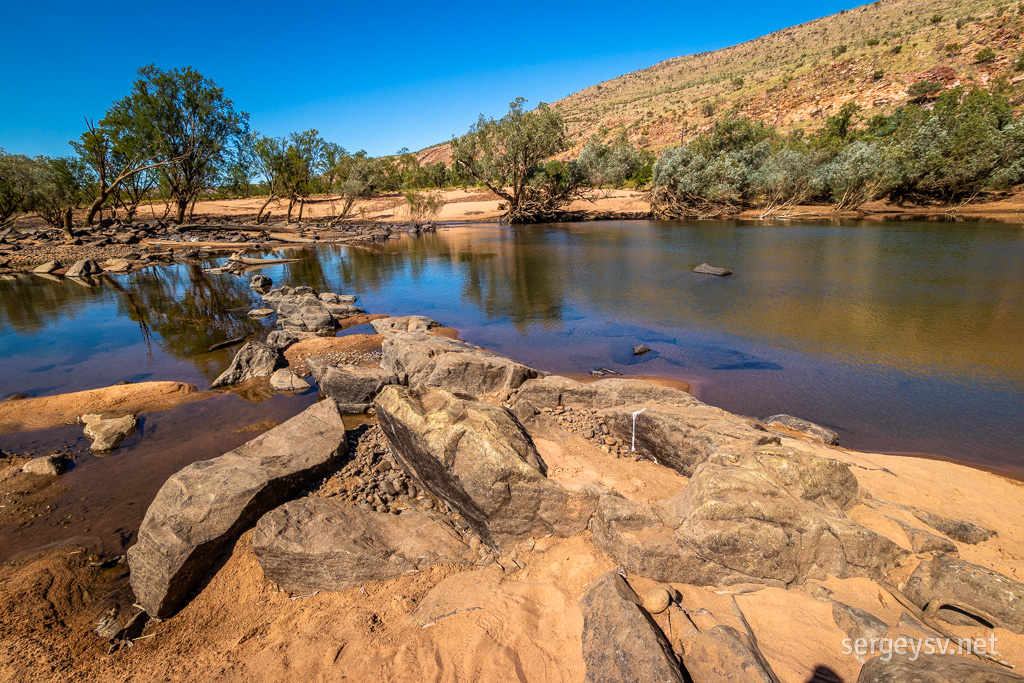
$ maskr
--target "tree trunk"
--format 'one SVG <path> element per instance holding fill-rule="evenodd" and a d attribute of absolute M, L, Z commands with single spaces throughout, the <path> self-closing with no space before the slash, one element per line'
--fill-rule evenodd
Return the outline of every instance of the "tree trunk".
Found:
<path fill-rule="evenodd" d="M 176 220 L 178 224 L 184 223 L 185 217 L 186 212 L 188 208 L 188 200 L 186 199 L 180 198 L 176 200 Z"/>
<path fill-rule="evenodd" d="M 102 190 L 99 195 L 95 199 L 88 211 L 85 220 L 85 226 L 92 226 L 96 216 L 101 210 L 109 194 L 109 190 Z"/>
<path fill-rule="evenodd" d="M 289 198 L 289 202 L 287 214 L 287 223 L 291 223 L 292 212 L 295 200 L 294 196 Z"/>
<path fill-rule="evenodd" d="M 62 228 L 69 239 L 74 239 L 72 219 L 72 207 L 68 206 L 65 211 L 63 218 L 63 224 Z"/>
<path fill-rule="evenodd" d="M 301 223 L 304 206 L 304 199 L 300 198 L 299 201 L 299 211 L 297 220 Z"/>
<path fill-rule="evenodd" d="M 274 198 L 272 193 L 267 199 L 260 209 L 257 215 L 256 222 L 259 223 L 264 211 Z"/>

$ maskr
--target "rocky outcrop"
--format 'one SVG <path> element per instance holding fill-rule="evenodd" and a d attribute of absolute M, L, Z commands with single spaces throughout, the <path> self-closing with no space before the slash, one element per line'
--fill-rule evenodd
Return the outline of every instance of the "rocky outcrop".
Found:
<path fill-rule="evenodd" d="M 319 294 L 311 288 L 302 286 L 293 288 L 287 287 L 273 289 L 261 298 L 276 310 L 278 315 L 277 324 L 284 330 L 313 333 L 322 336 L 332 336 L 338 327 L 338 321 L 357 315 L 364 314 L 364 310 L 343 301 L 338 295 L 330 293 Z"/>
<path fill-rule="evenodd" d="M 704 405 L 684 391 L 660 386 L 647 381 L 611 378 L 588 383 L 583 383 L 564 377 L 553 375 L 538 379 L 532 379 L 522 384 L 515 396 L 514 403 L 526 401 L 538 408 L 555 408 L 559 406 L 576 409 L 599 410 L 617 406 L 654 403 L 667 405 L 690 406 Z"/>
<path fill-rule="evenodd" d="M 376 333 L 386 336 L 402 332 L 426 332 L 431 329 L 444 326 L 441 323 L 428 317 L 419 315 L 410 315 L 412 316 L 392 317 L 371 321 L 371 325 Z"/>
<path fill-rule="evenodd" d="M 81 421 L 85 424 L 84 432 L 86 437 L 92 441 L 90 450 L 95 453 L 106 453 L 116 450 L 127 437 L 135 432 L 139 422 L 134 414 L 111 419 L 104 419 L 98 414 L 86 414 L 81 417 Z"/>
<path fill-rule="evenodd" d="M 903 529 L 907 536 L 912 548 L 915 553 L 939 552 L 954 554 L 958 554 L 958 549 L 956 545 L 948 539 L 912 526 L 900 520 L 891 518 Z"/>
<path fill-rule="evenodd" d="M 240 447 L 212 460 L 196 462 L 175 474 L 163 485 L 147 512 L 139 530 L 137 543 L 128 552 L 132 586 L 140 606 L 152 616 L 162 618 L 172 615 L 186 602 L 192 591 L 217 560 L 225 545 L 254 524 L 263 514 L 280 505 L 337 462 L 347 451 L 345 428 L 335 403 L 327 399 Z"/>
<path fill-rule="evenodd" d="M 783 414 L 766 417 L 762 422 L 767 425 L 780 425 L 796 431 L 804 433 L 817 439 L 827 445 L 838 445 L 839 441 L 838 436 L 835 432 L 825 427 L 803 419 Z"/>
<path fill-rule="evenodd" d="M 541 372 L 505 357 L 484 351 L 465 342 L 420 332 L 394 333 L 384 340 L 381 367 L 397 375 L 400 381 L 411 386 L 418 384 L 471 394 L 476 396 L 496 392 L 508 392 L 517 388 L 528 380 L 541 376 Z"/>
<path fill-rule="evenodd" d="M 921 521 L 951 538 L 962 543 L 975 544 L 983 542 L 996 535 L 995 531 L 968 521 L 944 517 L 918 508 L 906 507 L 911 513 Z"/>
<path fill-rule="evenodd" d="M 321 358 L 309 357 L 306 362 L 321 392 L 337 402 L 341 411 L 346 413 L 357 414 L 368 412 L 375 397 L 385 386 L 397 383 L 397 377 L 392 373 L 381 368 L 346 366 L 336 366 Z"/>
<path fill-rule="evenodd" d="M 641 600 L 618 572 L 610 571 L 598 578 L 580 600 L 579 605 L 583 618 L 582 648 L 587 681 L 606 683 L 642 681 L 655 681 L 659 683 L 682 683 L 686 679 L 671 646 L 660 629 L 641 605 Z"/>
<path fill-rule="evenodd" d="M 381 428 L 388 439 L 394 456 L 418 484 L 459 512 L 484 541 L 493 547 L 510 547 L 519 540 L 551 534 L 564 537 L 573 535 L 585 529 L 596 504 L 596 496 L 588 492 L 572 492 L 546 478 L 546 467 L 530 438 L 508 410 L 491 404 L 460 399 L 445 390 L 388 386 L 376 397 L 375 406 Z"/>
<path fill-rule="evenodd" d="M 268 377 L 272 375 L 280 362 L 280 353 L 277 349 L 259 341 L 253 341 L 245 344 L 238 352 L 227 369 L 211 383 L 211 388 L 215 388 L 235 384 L 258 377 Z"/>
<path fill-rule="evenodd" d="M 1024 633 L 1024 584 L 992 570 L 946 554 L 939 554 L 920 564 L 907 583 L 905 594 L 929 616 L 936 616 L 952 624 L 969 625 L 985 624 L 1002 627 L 1019 634 Z"/>
<path fill-rule="evenodd" d="M 256 526 L 253 535 L 253 547 L 266 577 L 289 591 L 311 592 L 316 590 L 337 591 L 357 587 L 369 581 L 393 579 L 438 563 L 472 564 L 477 558 L 454 530 L 437 522 L 424 513 L 409 511 L 399 516 L 367 510 L 333 498 L 305 498 L 287 503 L 263 516 Z"/>
<path fill-rule="evenodd" d="M 876 657 L 867 661 L 860 672 L 856 683 L 950 683 L 954 681 L 958 683 L 1024 683 L 1024 676 L 1018 675 L 996 665 L 965 658 L 936 655 L 915 657 L 911 655 L 892 657 Z"/>

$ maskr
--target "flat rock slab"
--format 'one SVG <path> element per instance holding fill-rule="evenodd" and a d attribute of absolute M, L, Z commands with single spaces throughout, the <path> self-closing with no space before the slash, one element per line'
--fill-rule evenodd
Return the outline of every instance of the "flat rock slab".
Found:
<path fill-rule="evenodd" d="M 999 666 L 961 657 L 926 655 L 909 662 L 910 656 L 902 657 L 898 656 L 886 661 L 887 658 L 877 657 L 867 661 L 860 672 L 856 683 L 1024 683 L 1024 677 L 1011 672 Z"/>
<path fill-rule="evenodd" d="M 543 375 L 544 373 L 502 356 L 485 351 L 464 342 L 421 332 L 394 333 L 385 339 L 382 346 L 382 367 L 410 385 L 418 384 L 471 394 L 476 396 L 500 391 L 508 392 L 519 387 L 526 381 Z"/>
<path fill-rule="evenodd" d="M 803 419 L 783 414 L 779 414 L 765 418 L 762 422 L 767 425 L 780 425 L 807 434 L 816 438 L 826 445 L 838 445 L 839 441 L 838 436 L 835 432 L 825 427 Z"/>
<path fill-rule="evenodd" d="M 185 604 L 196 586 L 216 562 L 225 545 L 252 526 L 262 515 L 285 502 L 316 478 L 321 476 L 347 453 L 347 440 L 341 415 L 333 401 L 325 400 L 242 446 L 217 458 L 193 463 L 168 479 L 149 508 L 139 530 L 137 543 L 128 552 L 132 586 L 140 606 L 153 617 L 164 618 L 172 615 Z"/>
<path fill-rule="evenodd" d="M 135 415 L 128 415 L 113 419 L 102 419 L 98 414 L 87 414 L 82 416 L 82 420 L 85 424 L 84 433 L 92 442 L 90 450 L 95 453 L 108 453 L 118 448 L 123 441 L 137 429 L 138 421 Z"/>
<path fill-rule="evenodd" d="M 489 546 L 509 548 L 522 539 L 550 535 L 569 537 L 585 529 L 597 502 L 596 495 L 588 491 L 571 491 L 545 477 L 546 466 L 528 434 L 507 409 L 492 404 L 461 399 L 446 391 L 422 387 L 417 389 L 389 385 L 381 391 L 375 402 L 379 423 L 403 469 L 421 486 L 457 510 Z"/>
<path fill-rule="evenodd" d="M 554 375 L 538 379 L 532 379 L 521 385 L 513 402 L 528 401 L 538 408 L 562 406 L 566 408 L 597 410 L 624 405 L 655 403 L 670 405 L 697 406 L 704 405 L 688 393 L 642 380 L 611 378 L 585 383 L 561 376 Z"/>
<path fill-rule="evenodd" d="M 719 276 L 727 276 L 732 274 L 732 271 L 725 268 L 712 266 L 706 263 L 702 263 L 693 269 L 693 272 L 701 274 L 705 274 Z"/>
<path fill-rule="evenodd" d="M 442 323 L 425 316 L 417 315 L 392 317 L 371 321 L 371 325 L 376 333 L 386 336 L 401 332 L 425 332 L 433 328 L 442 327 Z"/>
<path fill-rule="evenodd" d="M 617 572 L 611 571 L 598 578 L 580 600 L 579 606 L 583 616 L 582 652 L 586 670 L 586 680 L 601 683 L 648 681 L 659 683 L 681 683 L 686 680 L 669 642 L 651 617 L 642 607 L 640 598 Z"/>
<path fill-rule="evenodd" d="M 339 591 L 357 587 L 369 581 L 393 579 L 439 563 L 471 564 L 478 558 L 454 530 L 437 522 L 422 512 L 411 512 L 395 515 L 366 510 L 349 503 L 330 498 L 306 498 L 289 502 L 263 516 L 256 526 L 253 535 L 253 547 L 266 577 L 289 591 L 309 593 L 317 590 Z"/>

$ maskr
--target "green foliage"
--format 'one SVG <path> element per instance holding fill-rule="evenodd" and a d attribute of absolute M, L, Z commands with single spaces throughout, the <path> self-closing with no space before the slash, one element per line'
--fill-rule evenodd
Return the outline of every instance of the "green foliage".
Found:
<path fill-rule="evenodd" d="M 912 100 L 921 100 L 931 96 L 935 95 L 943 90 L 942 83 L 933 81 L 923 80 L 915 83 L 909 87 L 907 91 L 908 97 Z"/>
<path fill-rule="evenodd" d="M 611 144 L 604 144 L 596 134 L 591 138 L 581 152 L 578 161 L 579 167 L 586 177 L 589 184 L 595 187 L 607 186 L 620 187 L 636 173 L 642 165 L 640 153 L 629 141 L 623 130 Z"/>
<path fill-rule="evenodd" d="M 169 162 L 160 167 L 161 182 L 177 206 L 176 220 L 184 221 L 186 211 L 204 189 L 215 184 L 229 158 L 228 150 L 248 129 L 248 114 L 235 112 L 233 102 L 225 97 L 223 89 L 191 67 L 166 71 L 150 65 L 140 69 L 131 93 L 114 104 L 100 123 L 131 149 L 149 149 L 154 157 Z"/>
<path fill-rule="evenodd" d="M 525 111 L 525 99 L 519 98 L 510 103 L 509 112 L 499 120 L 481 116 L 465 135 L 453 139 L 451 143 L 453 162 L 507 202 L 504 220 L 511 222 L 533 222 L 549 217 L 582 192 L 583 173 L 572 163 L 573 171 L 553 174 L 544 165 L 545 161 L 561 153 L 569 146 L 562 116 L 542 103 L 535 111 Z M 567 185 L 573 182 L 578 183 L 574 188 Z"/>
<path fill-rule="evenodd" d="M 944 47 L 945 51 L 951 55 L 959 54 L 963 49 L 964 45 L 960 43 L 947 43 Z"/>
<path fill-rule="evenodd" d="M 990 47 L 984 47 L 975 54 L 975 63 L 990 63 L 994 61 L 997 55 L 994 49 Z"/>
<path fill-rule="evenodd" d="M 29 205 L 33 173 L 32 160 L 23 155 L 8 154 L 0 147 L 0 226 L 18 214 L 30 210 Z"/>
<path fill-rule="evenodd" d="M 894 45 L 890 50 L 891 54 L 896 55 L 900 54 L 902 52 L 903 46 L 901 45 Z"/>
<path fill-rule="evenodd" d="M 91 193 L 94 179 L 85 163 L 77 157 L 37 157 L 30 166 L 30 188 L 26 207 L 37 214 L 53 227 L 64 229 L 70 236 L 72 226 L 71 217 L 73 209 L 88 199 Z"/>
<path fill-rule="evenodd" d="M 409 213 L 411 218 L 414 223 L 419 224 L 435 219 L 445 204 L 444 198 L 438 193 L 418 192 L 414 190 L 406 190 L 403 193 L 407 202 Z"/>
<path fill-rule="evenodd" d="M 848 46 L 844 43 L 833 48 L 831 52 L 833 58 L 837 58 L 844 54 L 848 51 Z"/>
<path fill-rule="evenodd" d="M 943 16 L 939 14 L 934 14 L 931 18 L 931 23 L 933 24 L 937 24 L 942 22 L 943 18 Z"/>
<path fill-rule="evenodd" d="M 878 38 L 871 38 L 866 41 L 866 45 L 871 47 L 876 46 L 880 44 L 880 42 Z"/>
<path fill-rule="evenodd" d="M 732 86 L 737 89 L 742 88 L 744 85 L 745 81 L 742 76 L 738 76 L 733 78 L 731 82 Z"/>

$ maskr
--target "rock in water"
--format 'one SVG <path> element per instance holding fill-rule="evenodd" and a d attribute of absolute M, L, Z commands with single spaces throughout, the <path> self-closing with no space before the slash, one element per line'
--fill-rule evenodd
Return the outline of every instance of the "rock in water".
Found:
<path fill-rule="evenodd" d="M 256 525 L 253 535 L 254 550 L 266 577 L 287 590 L 309 593 L 317 590 L 338 591 L 360 586 L 368 581 L 392 579 L 438 563 L 471 564 L 478 558 L 453 530 L 435 521 L 422 512 L 412 512 L 396 515 L 365 510 L 334 498 L 317 498 L 311 497 L 289 502 L 263 516 Z"/>
<path fill-rule="evenodd" d="M 638 345 L 633 347 L 632 352 L 632 356 L 641 356 L 647 354 L 652 350 L 650 348 L 644 345 Z"/>
<path fill-rule="evenodd" d="M 722 276 L 732 275 L 732 271 L 725 268 L 711 266 L 706 263 L 702 263 L 693 269 L 693 272 L 703 274 Z"/>
<path fill-rule="evenodd" d="M 259 341 L 253 341 L 245 344 L 238 352 L 227 369 L 212 383 L 211 388 L 236 384 L 257 377 L 268 377 L 273 374 L 280 360 L 279 350 Z"/>
<path fill-rule="evenodd" d="M 271 308 L 259 308 L 248 311 L 248 317 L 253 318 L 265 318 L 274 315 L 275 311 Z"/>
<path fill-rule="evenodd" d="M 271 387 L 278 391 L 304 391 L 310 387 L 309 383 L 295 375 L 292 371 L 286 368 L 282 368 L 275 371 L 270 378 L 270 383 Z"/>
<path fill-rule="evenodd" d="M 22 468 L 22 472 L 48 476 L 57 476 L 61 474 L 66 470 L 67 462 L 65 458 L 53 455 L 34 458 L 25 463 Z"/>
<path fill-rule="evenodd" d="M 81 420 L 85 423 L 84 433 L 92 442 L 90 450 L 95 453 L 105 453 L 113 451 L 122 443 L 124 439 L 136 430 L 138 423 L 136 415 L 128 415 L 114 419 L 103 419 L 98 415 L 89 414 L 81 416 Z"/>
<path fill-rule="evenodd" d="M 397 376 L 381 368 L 364 368 L 351 366 L 343 367 L 335 366 L 320 358 L 310 357 L 305 361 L 322 393 L 336 401 L 342 413 L 358 414 L 367 412 L 371 406 L 374 398 L 385 385 L 397 384 Z"/>
<path fill-rule="evenodd" d="M 410 385 L 421 383 L 427 386 L 468 393 L 477 396 L 498 391 L 511 391 L 530 379 L 542 376 L 541 372 L 505 357 L 484 351 L 467 343 L 421 332 L 395 333 L 384 339 L 381 367 L 407 380 Z"/>
<path fill-rule="evenodd" d="M 425 332 L 430 329 L 443 326 L 441 323 L 428 317 L 419 315 L 411 315 L 413 316 L 394 317 L 384 318 L 375 320 L 370 323 L 376 333 L 386 336 L 401 332 Z"/>
<path fill-rule="evenodd" d="M 508 550 L 522 539 L 550 534 L 561 537 L 571 536 L 585 529 L 596 504 L 596 497 L 588 491 L 570 491 L 545 477 L 546 467 L 531 439 L 507 409 L 488 403 L 463 400 L 446 391 L 422 387 L 411 390 L 405 387 L 387 386 L 376 397 L 375 405 L 380 425 L 404 471 L 417 480 L 417 484 L 458 511 L 488 545 Z"/>
<path fill-rule="evenodd" d="M 686 680 L 670 644 L 662 632 L 640 608 L 640 599 L 618 572 L 610 571 L 598 578 L 580 600 L 579 605 L 584 617 L 582 645 L 587 681 L 607 683 L 615 682 L 648 681 L 663 683 L 681 683 Z"/>
<path fill-rule="evenodd" d="M 272 285 L 272 280 L 269 276 L 258 274 L 252 277 L 250 284 L 250 288 L 254 290 L 260 290 L 269 289 Z"/>
<path fill-rule="evenodd" d="M 32 273 L 50 274 L 61 268 L 62 264 L 56 260 L 52 260 L 38 266 L 33 269 Z"/>
<path fill-rule="evenodd" d="M 839 441 L 838 436 L 834 431 L 806 420 L 788 415 L 782 414 L 766 417 L 762 422 L 767 425 L 782 425 L 791 429 L 808 434 L 818 439 L 823 443 L 827 445 L 838 445 Z"/>
<path fill-rule="evenodd" d="M 81 260 L 72 265 L 65 274 L 68 277 L 85 277 L 96 274 L 101 273 L 102 270 L 95 260 Z"/>
<path fill-rule="evenodd" d="M 1024 676 L 1018 675 L 996 665 L 965 658 L 936 655 L 916 657 L 914 661 L 909 661 L 914 655 L 898 656 L 891 658 L 887 656 L 874 658 L 867 661 L 861 670 L 857 683 L 966 683 L 1024 683 Z"/>
<path fill-rule="evenodd" d="M 325 400 L 238 448 L 212 460 L 196 462 L 173 475 L 162 487 L 147 512 L 139 530 L 137 543 L 128 552 L 132 587 L 140 605 L 151 617 L 165 618 L 172 615 L 185 604 L 196 585 L 216 562 L 225 545 L 255 524 L 262 515 L 286 501 L 328 470 L 348 452 L 345 428 L 334 401 Z"/>

